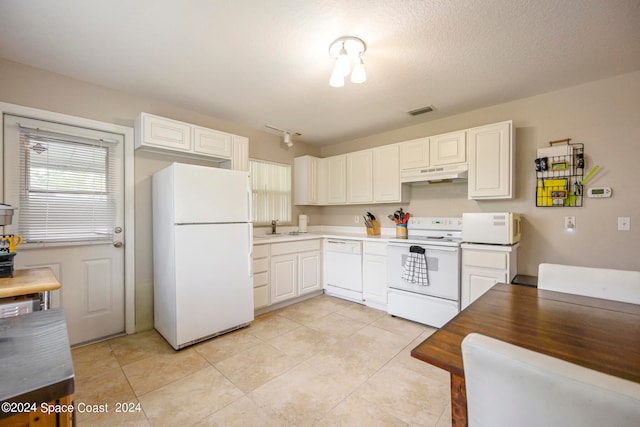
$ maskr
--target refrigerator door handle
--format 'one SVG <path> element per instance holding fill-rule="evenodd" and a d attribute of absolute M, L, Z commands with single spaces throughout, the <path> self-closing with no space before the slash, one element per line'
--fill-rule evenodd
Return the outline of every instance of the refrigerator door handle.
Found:
<path fill-rule="evenodd" d="M 248 176 L 247 181 L 247 207 L 248 217 L 247 221 L 252 223 L 252 193 L 251 180 L 250 176 Z"/>
<path fill-rule="evenodd" d="M 253 249 L 253 227 L 252 223 L 247 223 L 248 229 L 248 242 L 249 246 L 248 259 L 248 269 L 249 277 L 252 277 L 253 273 L 252 267 L 253 267 L 252 257 Z"/>

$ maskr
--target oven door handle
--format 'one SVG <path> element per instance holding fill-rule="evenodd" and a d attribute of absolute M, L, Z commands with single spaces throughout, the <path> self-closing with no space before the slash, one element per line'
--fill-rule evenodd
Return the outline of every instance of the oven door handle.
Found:
<path fill-rule="evenodd" d="M 442 246 L 431 245 L 415 244 L 410 245 L 405 243 L 395 243 L 389 242 L 387 246 L 406 248 L 408 253 L 410 246 L 418 246 L 430 251 L 454 252 L 456 252 L 460 249 L 458 247 Z"/>

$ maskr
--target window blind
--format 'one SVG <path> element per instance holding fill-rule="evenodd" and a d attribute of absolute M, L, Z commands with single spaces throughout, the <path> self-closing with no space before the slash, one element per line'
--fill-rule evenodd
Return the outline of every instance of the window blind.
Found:
<path fill-rule="evenodd" d="M 93 139 L 61 134 L 54 132 L 20 126 L 20 135 L 19 232 L 25 243 L 66 243 L 73 244 L 95 242 L 112 242 L 116 219 L 115 141 Z"/>
<path fill-rule="evenodd" d="M 268 224 L 273 220 L 277 220 L 283 223 L 291 223 L 291 166 L 287 165 L 255 160 L 249 160 L 249 167 L 252 183 L 252 204 L 253 219 L 254 224 Z"/>

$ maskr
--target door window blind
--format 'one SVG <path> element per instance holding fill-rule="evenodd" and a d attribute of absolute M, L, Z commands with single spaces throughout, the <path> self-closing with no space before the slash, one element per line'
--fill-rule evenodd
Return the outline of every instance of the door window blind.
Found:
<path fill-rule="evenodd" d="M 19 232 L 26 243 L 64 243 L 73 244 L 94 242 L 99 243 L 112 242 L 116 218 L 115 141 L 100 140 L 74 136 L 20 126 L 20 149 Z"/>
<path fill-rule="evenodd" d="M 252 183 L 252 204 L 253 219 L 254 224 L 260 225 L 268 224 L 273 220 L 278 220 L 283 223 L 291 223 L 291 166 L 287 165 L 254 160 L 249 160 L 249 167 Z"/>

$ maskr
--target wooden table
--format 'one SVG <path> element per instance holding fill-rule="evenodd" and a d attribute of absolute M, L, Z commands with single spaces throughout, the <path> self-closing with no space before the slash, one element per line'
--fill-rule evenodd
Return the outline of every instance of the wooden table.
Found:
<path fill-rule="evenodd" d="M 497 284 L 440 329 L 411 351 L 412 356 L 446 370 L 451 373 L 452 426 L 467 426 L 466 395 L 461 347 L 462 339 L 470 333 L 475 332 L 595 370 L 640 383 L 640 305 L 619 302 L 550 291 L 517 285 Z"/>
<path fill-rule="evenodd" d="M 10 297 L 30 294 L 43 293 L 43 307 L 45 310 L 50 308 L 50 299 L 49 295 L 50 291 L 58 289 L 61 287 L 52 270 L 48 267 L 42 267 L 29 269 L 14 270 L 12 278 L 0 278 L 0 298 Z"/>

